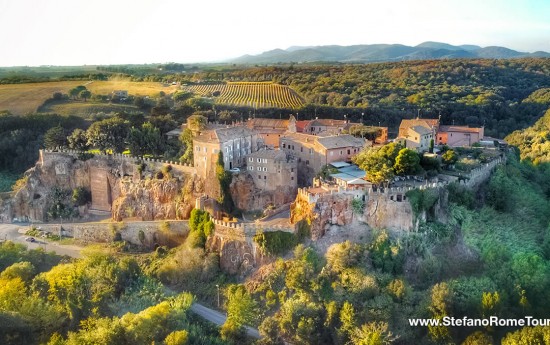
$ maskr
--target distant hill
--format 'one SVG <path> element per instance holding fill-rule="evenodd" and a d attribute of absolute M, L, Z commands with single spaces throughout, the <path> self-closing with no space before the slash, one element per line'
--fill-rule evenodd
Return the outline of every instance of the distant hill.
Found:
<path fill-rule="evenodd" d="M 541 51 L 531 53 L 521 52 L 499 46 L 481 47 L 474 45 L 465 45 L 455 46 L 450 44 L 437 42 L 425 42 L 413 47 L 397 44 L 383 44 L 340 46 L 336 45 L 322 46 L 311 46 L 305 47 L 293 46 L 285 50 L 281 49 L 275 49 L 256 55 L 245 55 L 229 61 L 233 63 L 248 64 L 261 64 L 317 62 L 340 62 L 347 63 L 399 61 L 462 58 L 494 58 L 498 59 L 505 58 L 534 57 L 550 57 L 550 53 Z"/>

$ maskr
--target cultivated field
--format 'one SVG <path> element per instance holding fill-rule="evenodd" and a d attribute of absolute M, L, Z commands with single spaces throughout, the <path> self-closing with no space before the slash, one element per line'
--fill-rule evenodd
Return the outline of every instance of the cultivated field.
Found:
<path fill-rule="evenodd" d="M 140 110 L 136 106 L 123 104 L 96 103 L 89 101 L 85 102 L 76 102 L 55 104 L 51 104 L 41 109 L 41 113 L 54 113 L 60 115 L 75 115 L 83 117 L 87 117 L 98 113 L 125 112 L 135 112 Z"/>
<path fill-rule="evenodd" d="M 184 87 L 189 91 L 204 96 L 215 97 L 216 103 L 240 106 L 247 106 L 257 108 L 275 107 L 278 108 L 296 108 L 301 107 L 304 103 L 301 97 L 293 90 L 286 86 L 265 82 L 230 82 L 226 84 L 202 85 L 194 85 Z M 217 91 L 220 96 L 216 96 Z"/>
<path fill-rule="evenodd" d="M 61 92 L 66 94 L 70 89 L 80 85 L 84 85 L 94 94 L 101 94 L 105 95 L 110 94 L 115 90 L 127 90 L 130 95 L 151 96 L 157 96 L 161 90 L 168 94 L 172 93 L 178 89 L 178 86 L 165 84 L 154 82 L 132 82 L 124 81 L 69 81 L 21 84 L 10 84 L 0 85 L 0 111 L 7 110 L 16 115 L 22 115 L 35 112 L 39 106 L 43 104 L 46 99 L 51 98 L 54 92 Z M 93 104 L 88 105 L 93 107 Z"/>

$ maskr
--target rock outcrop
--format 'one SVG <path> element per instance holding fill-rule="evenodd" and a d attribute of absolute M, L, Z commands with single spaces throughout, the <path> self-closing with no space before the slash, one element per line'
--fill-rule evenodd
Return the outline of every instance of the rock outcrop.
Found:
<path fill-rule="evenodd" d="M 276 207 L 292 202 L 295 198 L 296 194 L 296 188 L 286 187 L 273 191 L 264 191 L 256 187 L 253 179 L 247 172 L 235 175 L 229 189 L 236 207 L 242 210 L 264 210 L 269 205 Z"/>
<path fill-rule="evenodd" d="M 71 215 L 87 218 L 91 209 L 111 212 L 113 219 L 118 221 L 128 218 L 143 220 L 182 219 L 188 218 L 190 212 L 195 204 L 195 199 L 203 193 L 203 183 L 197 176 L 176 169 L 161 171 L 166 165 L 157 161 L 139 165 L 135 160 L 103 155 L 80 161 L 79 155 L 59 152 L 41 152 L 40 161 L 25 173 L 25 182 L 21 189 L 17 191 L 5 209 L 10 213 L 3 216 L 8 219 L 16 218 L 37 221 L 47 221 L 54 202 L 61 202 L 72 209 Z M 91 202 L 82 207 L 72 206 L 71 194 L 76 187 L 91 192 Z M 61 201 L 59 195 L 64 196 Z"/>

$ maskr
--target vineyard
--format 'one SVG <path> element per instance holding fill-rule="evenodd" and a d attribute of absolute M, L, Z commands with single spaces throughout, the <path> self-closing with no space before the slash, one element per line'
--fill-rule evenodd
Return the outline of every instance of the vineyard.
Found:
<path fill-rule="evenodd" d="M 255 108 L 298 108 L 304 105 L 304 100 L 293 90 L 286 86 L 265 82 L 230 82 L 226 84 L 198 85 L 185 86 L 186 90 L 202 96 L 215 98 L 216 103 L 238 106 L 247 106 Z"/>

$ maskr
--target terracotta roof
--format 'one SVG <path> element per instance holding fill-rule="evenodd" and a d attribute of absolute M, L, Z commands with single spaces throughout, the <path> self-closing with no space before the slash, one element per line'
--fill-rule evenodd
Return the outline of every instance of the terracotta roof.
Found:
<path fill-rule="evenodd" d="M 421 135 L 429 134 L 432 133 L 432 130 L 426 127 L 422 126 L 412 126 L 414 127 L 409 127 L 409 130 L 411 130 Z"/>
<path fill-rule="evenodd" d="M 299 132 L 303 132 L 305 128 L 311 121 L 312 120 L 303 120 L 299 121 L 296 121 L 296 131 Z"/>
<path fill-rule="evenodd" d="M 326 119 L 316 119 L 311 121 L 311 126 L 342 126 L 346 125 L 347 121 L 346 120 Z"/>
<path fill-rule="evenodd" d="M 482 128 L 472 128 L 464 126 L 463 126 L 442 125 L 439 128 L 439 132 L 453 132 L 474 133 L 479 133 L 484 129 Z"/>
<path fill-rule="evenodd" d="M 428 128 L 436 127 L 440 124 L 438 119 L 403 119 L 400 124 L 399 128 L 409 128 L 417 126 L 420 126 Z"/>
<path fill-rule="evenodd" d="M 282 129 L 286 130 L 288 128 L 289 120 L 276 119 L 260 118 L 254 118 L 256 119 L 252 119 L 248 120 L 247 124 L 249 128 L 259 128 L 257 127 L 265 128 L 278 129 Z"/>
<path fill-rule="evenodd" d="M 287 132 L 280 138 L 283 139 L 288 139 L 296 142 L 300 142 L 303 145 L 307 147 L 313 147 L 319 138 L 317 137 L 318 136 L 301 133 L 295 133 Z"/>

